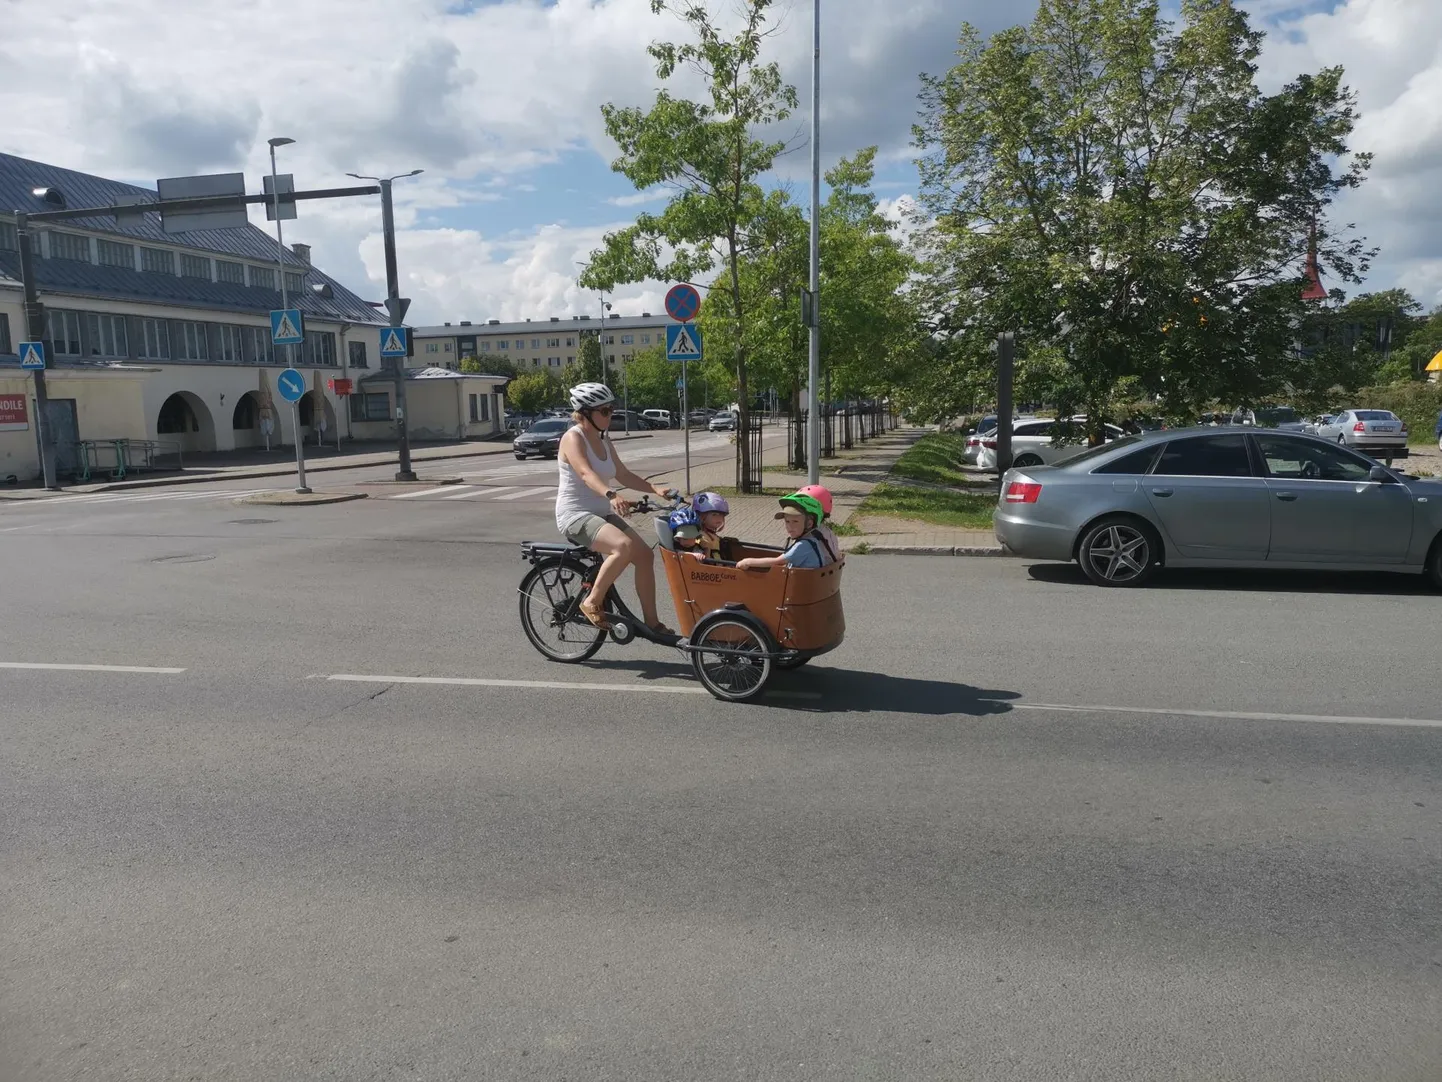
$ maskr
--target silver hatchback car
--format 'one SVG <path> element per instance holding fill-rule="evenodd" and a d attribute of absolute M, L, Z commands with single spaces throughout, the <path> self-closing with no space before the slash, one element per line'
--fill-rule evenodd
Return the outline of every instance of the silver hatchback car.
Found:
<path fill-rule="evenodd" d="M 1057 465 L 1011 469 L 1003 476 L 994 532 L 1003 546 L 1018 555 L 1041 560 L 1077 561 L 1090 580 L 1104 586 L 1140 586 L 1161 567 L 1234 567 L 1422 572 L 1442 589 L 1442 482 L 1411 478 L 1338 444 L 1302 434 L 1209 427 L 1133 435 L 1081 453 Z"/>

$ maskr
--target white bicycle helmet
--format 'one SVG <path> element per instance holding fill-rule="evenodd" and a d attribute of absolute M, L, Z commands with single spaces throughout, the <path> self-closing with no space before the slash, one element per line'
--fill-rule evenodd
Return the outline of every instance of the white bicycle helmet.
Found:
<path fill-rule="evenodd" d="M 573 410 L 579 411 L 596 408 L 615 402 L 616 398 L 608 386 L 598 382 L 585 382 L 577 385 L 570 390 L 569 400 Z"/>

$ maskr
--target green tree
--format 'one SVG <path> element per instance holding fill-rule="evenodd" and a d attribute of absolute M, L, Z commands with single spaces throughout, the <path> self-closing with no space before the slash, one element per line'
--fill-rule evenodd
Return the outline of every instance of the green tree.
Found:
<path fill-rule="evenodd" d="M 659 346 L 637 352 L 623 367 L 624 379 L 618 378 L 615 390 L 618 395 L 626 392 L 632 410 L 651 408 L 678 410 L 677 392 L 675 384 L 680 372 L 680 365 L 666 360 L 664 346 Z"/>
<path fill-rule="evenodd" d="M 984 344 L 962 345 L 956 353 L 986 367 L 995 331 L 1013 329 L 1029 352 L 1053 350 L 1063 359 L 1051 396 L 1062 409 L 1084 408 L 1095 434 L 1119 395 L 1143 392 L 1178 413 L 1215 398 L 1259 398 L 1288 385 L 1302 361 L 1292 343 L 1309 307 L 1301 298 L 1301 264 L 1315 215 L 1320 258 L 1341 281 L 1357 281 L 1372 256 L 1360 240 L 1331 229 L 1324 211 L 1336 193 L 1361 184 L 1370 156 L 1348 154 L 1355 102 L 1337 67 L 1298 77 L 1273 95 L 1262 94 L 1254 79 L 1262 37 L 1231 0 L 1182 0 L 1180 24 L 1165 21 L 1150 0 L 1042 0 L 1034 21 L 983 40 L 972 26 L 962 28 L 958 62 L 945 76 L 923 78 L 922 122 L 915 127 L 924 207 L 935 223 L 923 240 L 929 257 L 926 306 L 937 341 L 950 351 L 957 338 L 980 337 Z"/>
<path fill-rule="evenodd" d="M 795 89 L 783 82 L 778 65 L 760 60 L 772 0 L 738 0 L 740 28 L 729 38 L 716 26 L 701 0 L 652 0 L 653 13 L 671 12 L 684 20 L 696 41 L 684 44 L 654 42 L 649 48 L 659 80 L 670 81 L 682 67 L 707 85 L 707 100 L 693 102 L 660 90 L 649 110 L 605 104 L 602 110 L 608 135 L 619 145 L 620 155 L 611 166 L 641 190 L 666 185 L 674 195 L 660 215 L 642 214 L 634 225 L 606 237 L 604 248 L 594 253 L 579 283 L 584 287 L 609 291 L 618 283 L 646 280 L 689 281 L 722 266 L 724 276 L 717 287 L 731 294 L 731 313 L 741 331 L 733 336 L 735 378 L 745 423 L 748 404 L 748 312 L 741 280 L 741 265 L 763 225 L 768 202 L 759 183 L 785 145 L 756 134 L 788 117 L 797 104 Z M 749 447 L 740 440 L 737 463 L 739 487 L 749 487 Z"/>
<path fill-rule="evenodd" d="M 603 366 L 599 332 L 582 332 L 580 339 L 575 374 L 575 382 L 603 382 Z"/>
<path fill-rule="evenodd" d="M 1298 335 L 1301 360 L 1291 388 L 1296 405 L 1310 413 L 1329 409 L 1339 398 L 1349 396 L 1364 387 L 1413 378 L 1413 351 L 1408 350 L 1415 329 L 1426 325 L 1419 317 L 1421 306 L 1405 289 L 1392 289 L 1373 294 L 1363 294 L 1336 307 L 1317 311 L 1304 320 Z"/>
<path fill-rule="evenodd" d="M 560 380 L 547 369 L 522 373 L 511 381 L 507 390 L 507 399 L 512 408 L 522 412 L 532 413 L 562 404 L 565 390 Z"/>

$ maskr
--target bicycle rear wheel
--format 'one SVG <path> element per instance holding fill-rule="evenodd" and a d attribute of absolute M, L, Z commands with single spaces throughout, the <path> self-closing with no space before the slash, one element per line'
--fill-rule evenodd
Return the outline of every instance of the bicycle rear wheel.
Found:
<path fill-rule="evenodd" d="M 599 650 L 605 639 L 605 633 L 588 622 L 579 611 L 579 603 L 583 596 L 583 567 L 560 558 L 537 563 L 521 582 L 519 605 L 522 626 L 532 645 L 546 657 L 557 662 L 576 663 L 589 659 Z"/>

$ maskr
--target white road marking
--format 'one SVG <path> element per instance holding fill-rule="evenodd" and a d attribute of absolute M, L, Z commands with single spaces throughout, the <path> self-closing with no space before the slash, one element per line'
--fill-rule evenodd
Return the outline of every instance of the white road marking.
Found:
<path fill-rule="evenodd" d="M 31 663 L 21 662 L 0 662 L 0 669 L 74 671 L 143 674 L 181 674 L 188 671 L 184 668 L 104 665 L 91 664 Z"/>
<path fill-rule="evenodd" d="M 396 499 L 409 499 L 435 495 L 441 493 L 447 493 L 455 491 L 455 486 L 446 486 L 397 495 L 391 498 Z"/>
<path fill-rule="evenodd" d="M 1009 705 L 1016 710 L 1102 714 L 1119 713 L 1155 716 L 1173 716 L 1228 720 L 1261 721 L 1279 721 L 1330 724 L 1438 728 L 1442 728 L 1442 720 L 1426 719 L 1331 715 L 1297 714 L 1261 711 L 1223 711 L 1174 708 L 1162 708 L 1014 702 Z"/>
<path fill-rule="evenodd" d="M 485 493 L 477 489 L 477 486 L 471 485 L 462 486 L 462 490 L 453 495 L 443 496 L 442 499 L 450 500 L 467 499 L 476 496 L 483 496 Z M 491 493 L 505 491 L 509 491 L 509 486 L 507 487 L 491 490 Z"/>
<path fill-rule="evenodd" d="M 550 493 L 556 490 L 551 487 L 538 487 L 540 488 L 525 489 L 508 495 L 497 497 L 497 501 L 505 501 L 516 500 L 544 493 Z"/>
<path fill-rule="evenodd" d="M 512 680 L 489 678 L 387 676 L 351 674 L 328 674 L 325 679 L 332 682 L 386 683 L 448 686 L 491 687 L 593 691 L 641 692 L 690 695 L 709 695 L 701 686 L 682 685 L 670 686 L 653 684 L 590 683 L 535 680 Z"/>
<path fill-rule="evenodd" d="M 0 529 L 0 533 L 5 533 L 37 528 L 40 524 L 30 524 L 21 526 L 9 527 Z"/>

